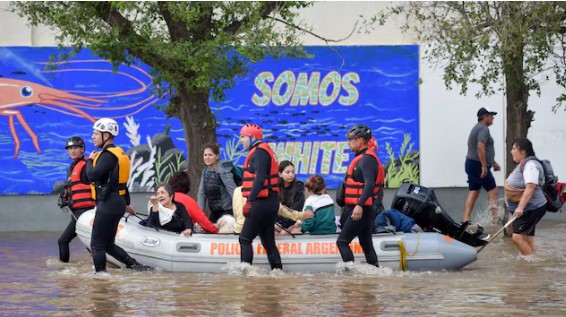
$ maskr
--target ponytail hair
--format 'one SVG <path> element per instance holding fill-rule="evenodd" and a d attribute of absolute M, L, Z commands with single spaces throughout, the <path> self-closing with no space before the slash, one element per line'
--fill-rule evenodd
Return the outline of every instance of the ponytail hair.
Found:
<path fill-rule="evenodd" d="M 307 181 L 305 185 L 305 186 L 308 190 L 314 194 L 319 195 L 320 195 L 324 194 L 326 187 L 324 179 L 321 176 L 317 175 L 312 175 Z"/>

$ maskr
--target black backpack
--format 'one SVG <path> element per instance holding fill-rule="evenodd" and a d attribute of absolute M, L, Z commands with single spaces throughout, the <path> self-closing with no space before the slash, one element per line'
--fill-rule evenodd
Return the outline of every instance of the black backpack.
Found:
<path fill-rule="evenodd" d="M 524 161 L 521 165 L 520 169 L 523 173 L 524 165 L 528 160 L 536 159 L 540 163 L 543 168 L 544 174 L 544 184 L 539 184 L 547 200 L 547 211 L 554 212 L 559 212 L 563 204 L 560 198 L 560 194 L 557 187 L 558 183 L 558 177 L 554 173 L 553 169 L 549 160 L 540 160 L 534 157 Z"/>

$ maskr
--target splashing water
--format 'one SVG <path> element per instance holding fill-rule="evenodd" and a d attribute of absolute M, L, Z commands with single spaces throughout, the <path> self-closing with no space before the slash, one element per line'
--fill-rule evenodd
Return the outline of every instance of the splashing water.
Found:
<path fill-rule="evenodd" d="M 472 221 L 479 224 L 483 226 L 503 225 L 504 223 L 506 209 L 504 199 L 499 199 L 496 206 L 491 206 L 488 201 L 482 202 L 479 206 L 472 214 Z M 492 208 L 496 210 L 496 214 L 492 214 Z"/>
<path fill-rule="evenodd" d="M 348 262 L 338 262 L 336 266 L 336 274 L 342 275 L 361 276 L 359 275 L 376 276 L 393 276 L 393 270 L 388 267 L 377 267 L 370 265 L 366 263 Z"/>

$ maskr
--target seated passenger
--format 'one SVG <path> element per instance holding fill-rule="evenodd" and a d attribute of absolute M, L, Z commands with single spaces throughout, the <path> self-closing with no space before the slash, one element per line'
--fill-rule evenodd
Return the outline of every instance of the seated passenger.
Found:
<path fill-rule="evenodd" d="M 233 209 L 233 214 L 236 221 L 234 225 L 234 233 L 238 234 L 241 232 L 245 219 L 243 212 L 243 208 L 246 202 L 246 198 L 242 196 L 241 189 L 241 185 L 234 190 L 234 194 L 232 203 Z M 292 210 L 280 203 L 279 208 L 278 215 L 292 220 L 295 222 L 298 220 L 305 220 L 310 218 L 314 216 L 314 212 L 310 211 L 301 212 Z"/>
<path fill-rule="evenodd" d="M 236 219 L 231 215 L 225 214 L 219 218 L 215 225 L 218 229 L 218 233 L 221 234 L 233 234 L 234 232 L 234 228 L 236 221 Z"/>
<path fill-rule="evenodd" d="M 199 225 L 205 233 L 218 233 L 217 227 L 211 222 L 195 200 L 188 195 L 190 188 L 190 181 L 187 172 L 180 171 L 173 174 L 170 178 L 169 183 L 174 193 L 174 202 L 182 203 L 194 223 Z M 199 233 L 195 227 L 194 233 Z"/>
<path fill-rule="evenodd" d="M 192 235 L 193 223 L 188 213 L 183 204 L 173 201 L 174 193 L 170 185 L 166 184 L 158 187 L 155 195 L 149 196 L 149 208 L 150 213 L 146 223 L 151 227 L 160 228 L 178 233 L 182 233 L 186 238 Z"/>
<path fill-rule="evenodd" d="M 296 179 L 295 168 L 292 162 L 288 160 L 284 160 L 279 163 L 278 169 L 279 181 L 279 202 L 290 209 L 299 211 L 304 209 L 303 208 L 305 200 L 304 187 L 304 183 Z M 297 224 L 295 220 L 280 215 L 275 219 L 277 224 L 285 229 L 292 229 L 293 225 L 296 228 L 300 227 L 300 224 Z M 276 231 L 278 230 L 276 226 Z"/>
<path fill-rule="evenodd" d="M 388 209 L 378 214 L 375 220 L 375 224 L 374 233 L 388 232 L 392 231 L 394 232 L 401 231 L 406 233 L 417 232 L 421 232 L 423 231 L 421 227 L 417 225 L 413 219 L 399 211 L 395 209 Z"/>
<path fill-rule="evenodd" d="M 301 227 L 301 232 L 307 232 L 311 234 L 334 234 L 337 230 L 335 219 L 334 201 L 327 193 L 324 179 L 318 175 L 310 177 L 307 181 L 305 187 L 307 191 L 307 198 L 305 202 L 303 210 L 309 210 L 315 213 L 313 218 L 305 220 Z"/>

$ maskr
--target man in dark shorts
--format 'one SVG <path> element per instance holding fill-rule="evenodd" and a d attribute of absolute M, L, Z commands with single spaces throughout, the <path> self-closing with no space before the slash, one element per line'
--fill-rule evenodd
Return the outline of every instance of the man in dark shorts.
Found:
<path fill-rule="evenodd" d="M 488 205 L 494 220 L 497 220 L 497 213 L 498 191 L 494 178 L 490 170 L 492 166 L 494 171 L 500 171 L 500 166 L 494 159 L 495 154 L 494 147 L 494 142 L 489 130 L 489 126 L 493 124 L 494 116 L 498 113 L 485 108 L 480 108 L 477 114 L 478 122 L 472 129 L 469 135 L 468 142 L 468 148 L 465 165 L 465 170 L 468 176 L 469 192 L 466 202 L 463 223 L 469 223 L 471 214 L 482 187 L 488 192 Z"/>

